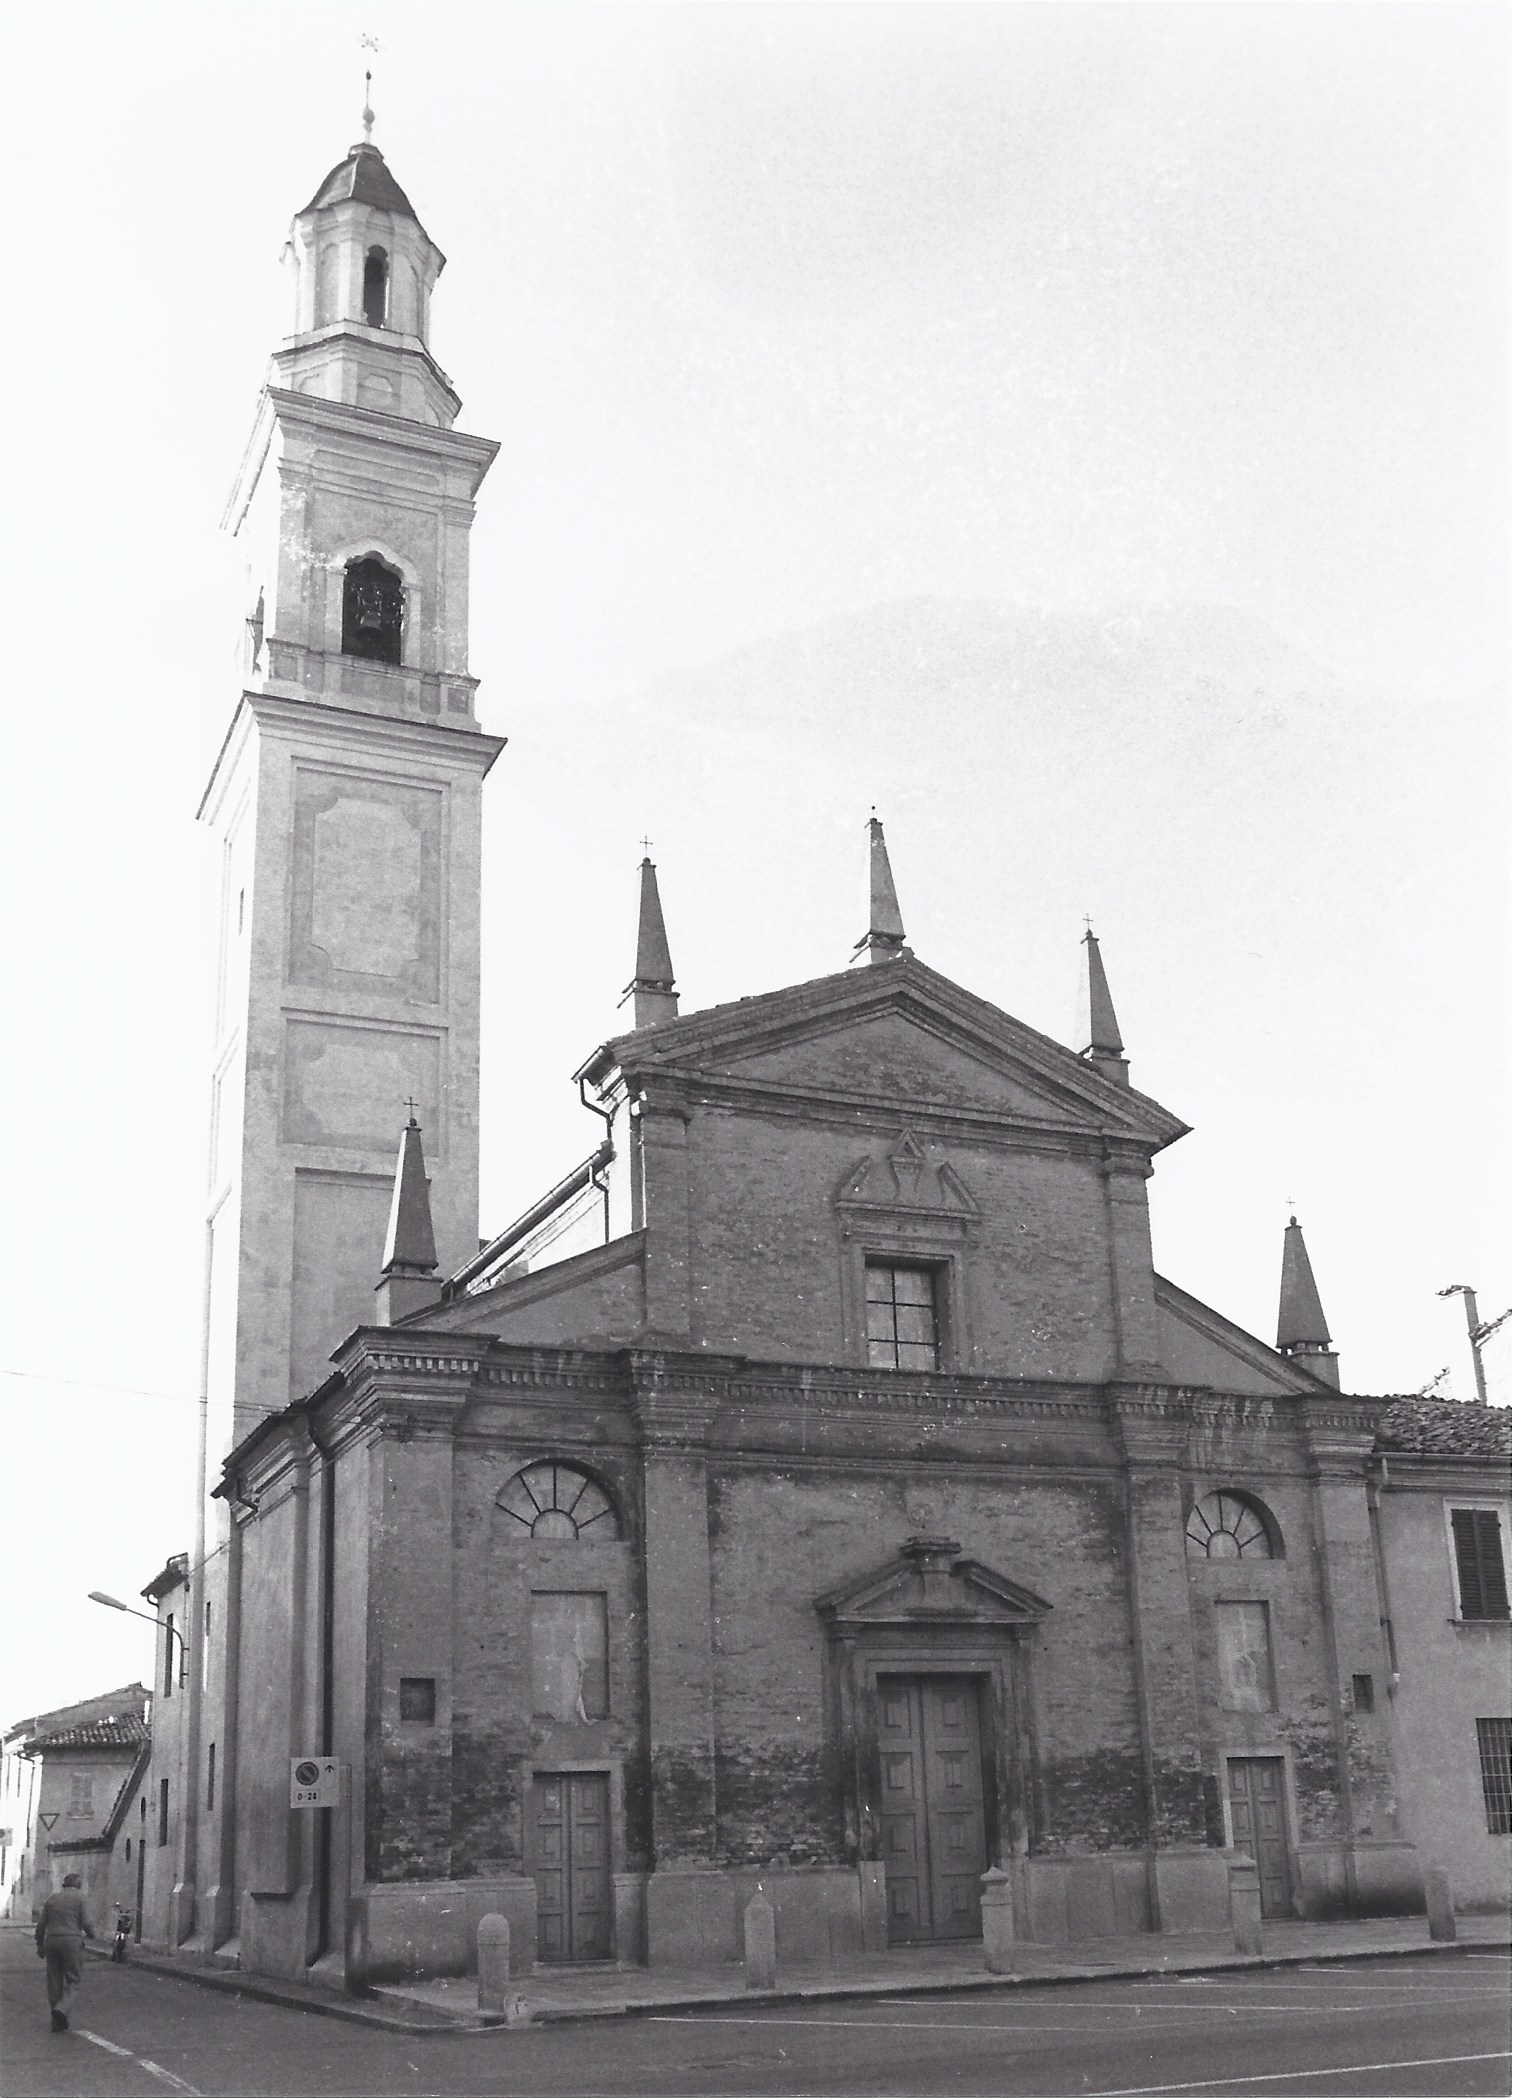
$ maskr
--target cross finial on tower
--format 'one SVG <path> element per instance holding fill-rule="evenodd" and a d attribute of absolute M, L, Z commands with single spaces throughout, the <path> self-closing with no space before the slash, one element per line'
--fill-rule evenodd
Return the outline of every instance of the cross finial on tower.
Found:
<path fill-rule="evenodd" d="M 374 121 L 374 114 L 371 104 L 371 90 L 372 72 L 369 68 L 365 73 L 365 93 L 362 119 L 365 142 L 371 143 Z M 380 47 L 378 37 L 364 33 L 360 38 L 360 48 L 376 54 Z"/>
<path fill-rule="evenodd" d="M 417 1127 L 416 1114 L 418 1103 L 414 1097 L 406 1097 L 404 1104 L 407 1110 L 410 1126 Z"/>
<path fill-rule="evenodd" d="M 643 854 L 645 858 L 649 859 L 652 851 L 652 842 L 649 837 L 643 836 L 639 841 L 643 850 Z"/>

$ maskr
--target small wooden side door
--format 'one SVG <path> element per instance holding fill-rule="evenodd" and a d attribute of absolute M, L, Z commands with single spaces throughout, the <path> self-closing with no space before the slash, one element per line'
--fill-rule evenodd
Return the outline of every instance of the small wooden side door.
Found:
<path fill-rule="evenodd" d="M 537 1773 L 531 1785 L 528 1851 L 537 1888 L 538 1958 L 544 1962 L 577 1962 L 609 1958 L 611 1943 L 608 1777 L 600 1773 Z"/>
<path fill-rule="evenodd" d="M 1229 1794 L 1234 1844 L 1254 1857 L 1259 1873 L 1262 1917 L 1286 1918 L 1294 1914 L 1285 1808 L 1284 1769 L 1282 1758 L 1229 1758 L 1228 1763 Z"/>

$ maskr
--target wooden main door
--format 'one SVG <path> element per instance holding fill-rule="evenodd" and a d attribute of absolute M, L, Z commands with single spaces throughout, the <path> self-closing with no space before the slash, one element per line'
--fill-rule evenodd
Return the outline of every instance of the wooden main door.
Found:
<path fill-rule="evenodd" d="M 537 1889 L 538 1959 L 552 1962 L 587 1961 L 608 1958 L 611 1950 L 608 1779 L 605 1774 L 544 1773 L 535 1775 L 531 1787 L 528 1853 Z"/>
<path fill-rule="evenodd" d="M 1233 1841 L 1236 1848 L 1248 1852 L 1258 1865 L 1262 1916 L 1283 1918 L 1294 1914 L 1285 1810 L 1284 1767 L 1281 1757 L 1229 1758 L 1228 1783 Z"/>
<path fill-rule="evenodd" d="M 981 1934 L 980 1878 L 987 1867 L 977 1678 L 970 1676 L 880 1676 L 877 1687 L 881 1778 L 881 1853 L 886 1872 L 890 1943 L 975 1938 Z"/>

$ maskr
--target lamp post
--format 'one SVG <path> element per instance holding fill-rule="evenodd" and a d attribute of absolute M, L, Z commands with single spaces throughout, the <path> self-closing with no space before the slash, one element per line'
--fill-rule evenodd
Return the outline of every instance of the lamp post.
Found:
<path fill-rule="evenodd" d="M 171 1640 L 177 1639 L 180 1647 L 179 1680 L 182 1685 L 187 1675 L 187 1648 L 183 1635 L 176 1626 L 157 1616 L 134 1610 L 119 1600 L 101 1591 L 88 1591 L 88 1599 L 122 1613 L 134 1616 L 153 1624 Z M 170 1646 L 170 1666 L 172 1650 Z"/>

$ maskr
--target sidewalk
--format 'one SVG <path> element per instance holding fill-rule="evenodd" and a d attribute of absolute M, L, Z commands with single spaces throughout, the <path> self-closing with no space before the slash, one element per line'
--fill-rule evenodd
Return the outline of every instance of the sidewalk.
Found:
<path fill-rule="evenodd" d="M 518 1999 L 510 2024 L 563 2022 L 701 2007 L 747 2007 L 888 1995 L 1004 1990 L 1023 1986 L 1183 1975 L 1215 1975 L 1239 1969 L 1429 1953 L 1446 1956 L 1510 1947 L 1509 1917 L 1458 1917 L 1458 1940 L 1448 1945 L 1430 1941 L 1424 1916 L 1355 1922 L 1267 1924 L 1260 1956 L 1236 1955 L 1225 1935 L 1146 1935 L 1016 1947 L 1016 1973 L 1004 1977 L 987 1974 L 979 1942 L 950 1947 L 901 1948 L 844 1962 L 781 1967 L 772 1991 L 748 1991 L 736 1963 L 713 1968 L 538 1967 L 511 1985 Z M 240 1995 L 414 2036 L 504 2026 L 501 2016 L 479 2016 L 475 1976 L 382 1985 L 359 1999 L 307 1982 L 276 1981 L 134 1946 L 129 1964 Z"/>

